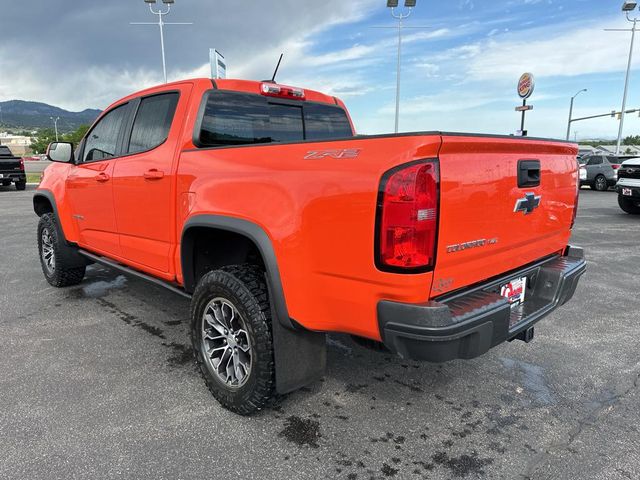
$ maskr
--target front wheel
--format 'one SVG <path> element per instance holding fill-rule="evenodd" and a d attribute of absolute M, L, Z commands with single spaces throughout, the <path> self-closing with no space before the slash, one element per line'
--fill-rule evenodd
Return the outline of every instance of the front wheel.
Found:
<path fill-rule="evenodd" d="M 640 214 L 640 201 L 627 198 L 621 195 L 618 195 L 618 202 L 621 209 L 625 212 L 629 214 L 636 214 L 636 215 Z"/>
<path fill-rule="evenodd" d="M 216 399 L 226 408 L 238 414 L 249 415 L 264 408 L 275 396 L 275 373 L 269 299 L 263 271 L 252 265 L 236 265 L 209 272 L 200 279 L 193 295 L 191 311 L 191 337 L 198 365 L 208 388 Z"/>
<path fill-rule="evenodd" d="M 38 225 L 38 247 L 41 266 L 45 277 L 49 284 L 56 287 L 64 287 L 79 284 L 82 280 L 85 274 L 86 265 L 80 265 L 71 259 L 72 249 L 59 234 L 58 228 L 55 216 L 51 213 L 46 213 L 41 216 Z"/>

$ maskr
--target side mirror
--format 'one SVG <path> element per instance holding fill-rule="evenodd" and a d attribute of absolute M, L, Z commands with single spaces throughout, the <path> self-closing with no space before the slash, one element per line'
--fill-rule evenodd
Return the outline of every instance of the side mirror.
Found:
<path fill-rule="evenodd" d="M 46 155 L 49 160 L 54 162 L 69 163 L 74 163 L 73 145 L 72 143 L 62 142 L 54 142 L 49 144 Z"/>

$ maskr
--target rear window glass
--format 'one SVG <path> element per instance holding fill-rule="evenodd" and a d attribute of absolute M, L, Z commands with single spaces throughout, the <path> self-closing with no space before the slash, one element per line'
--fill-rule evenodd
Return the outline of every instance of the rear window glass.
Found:
<path fill-rule="evenodd" d="M 213 92 L 209 95 L 204 112 L 199 138 L 201 146 L 243 145 L 347 137 L 353 135 L 346 113 L 340 108 L 300 102 L 296 104 L 283 103 L 258 95 L 233 92 Z"/>
<path fill-rule="evenodd" d="M 133 126 L 130 141 L 128 148 L 128 153 L 134 153 L 146 151 L 154 148 L 163 143 L 167 138 L 175 112 L 178 100 L 178 93 L 168 93 L 153 96 L 142 99 L 137 112 Z"/>

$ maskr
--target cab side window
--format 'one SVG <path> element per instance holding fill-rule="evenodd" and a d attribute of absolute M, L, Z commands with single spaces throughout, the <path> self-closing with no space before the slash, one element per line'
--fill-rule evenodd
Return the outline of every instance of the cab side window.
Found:
<path fill-rule="evenodd" d="M 105 114 L 87 136 L 84 149 L 84 153 L 82 161 L 86 162 L 109 159 L 115 157 L 117 153 L 118 143 L 118 139 L 125 119 L 127 115 L 127 104 L 117 107 Z"/>
<path fill-rule="evenodd" d="M 133 125 L 131 136 L 127 150 L 128 153 L 137 153 L 153 149 L 163 143 L 167 138 L 174 116 L 179 96 L 178 92 L 156 95 L 142 99 L 139 106 Z"/>

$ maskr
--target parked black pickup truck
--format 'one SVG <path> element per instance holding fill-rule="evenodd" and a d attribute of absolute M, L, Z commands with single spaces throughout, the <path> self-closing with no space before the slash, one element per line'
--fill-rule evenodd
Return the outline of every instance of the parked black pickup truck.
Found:
<path fill-rule="evenodd" d="M 0 184 L 3 186 L 8 186 L 13 182 L 15 185 L 17 190 L 25 190 L 26 186 L 26 175 L 24 169 L 24 164 L 22 159 L 14 156 L 7 146 L 0 145 Z"/>

